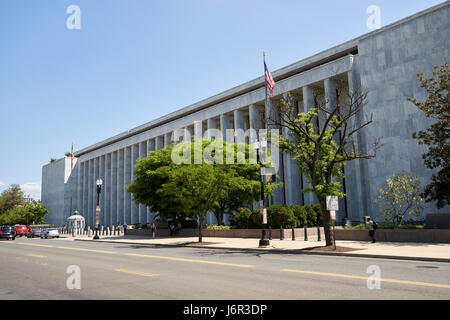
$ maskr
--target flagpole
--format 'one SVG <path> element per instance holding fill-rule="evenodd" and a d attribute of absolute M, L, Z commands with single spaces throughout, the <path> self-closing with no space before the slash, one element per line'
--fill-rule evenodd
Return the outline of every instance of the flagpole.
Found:
<path fill-rule="evenodd" d="M 259 137 L 259 142 L 260 148 L 257 150 L 258 154 L 258 158 L 260 165 L 260 177 L 261 191 L 260 208 L 261 216 L 263 220 L 262 227 L 262 237 L 259 242 L 259 246 L 261 247 L 265 247 L 269 245 L 269 240 L 266 239 L 266 225 L 264 219 L 264 181 L 263 168 L 261 158 L 259 155 L 260 151 L 262 150 L 261 137 Z M 265 93 L 265 110 L 267 110 L 267 91 L 266 70 L 265 57 L 265 53 L 263 50 L 264 69 L 264 73 Z"/>

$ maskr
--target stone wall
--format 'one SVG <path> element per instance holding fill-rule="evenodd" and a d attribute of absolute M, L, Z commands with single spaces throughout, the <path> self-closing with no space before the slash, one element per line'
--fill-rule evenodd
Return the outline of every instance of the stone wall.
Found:
<path fill-rule="evenodd" d="M 416 230 L 412 229 L 400 230 L 383 229 L 375 231 L 375 238 L 381 242 L 405 242 L 428 243 L 450 243 L 450 229 L 437 230 L 431 229 L 422 229 Z M 368 230 L 348 230 L 336 229 L 336 240 L 365 241 L 372 241 L 368 234 Z"/>
<path fill-rule="evenodd" d="M 262 237 L 262 229 L 242 229 L 220 230 L 210 230 L 202 229 L 202 237 L 215 237 L 238 238 L 253 238 L 257 239 Z M 198 236 L 198 229 L 183 229 L 174 236 L 181 237 L 194 237 Z M 151 230 L 141 229 L 132 229 L 127 231 L 127 235 L 151 236 Z M 304 239 L 304 228 L 298 228 L 294 230 L 295 239 Z M 317 228 L 307 228 L 307 236 L 312 238 L 315 240 L 317 237 Z M 166 236 L 170 236 L 170 230 L 165 228 L 163 229 L 157 229 L 157 236 L 165 237 Z M 284 239 L 292 239 L 292 229 L 283 229 Z M 272 239 L 280 239 L 280 229 L 272 229 Z M 269 237 L 270 230 L 266 228 L 266 236 Z M 321 228 L 321 237 L 324 238 L 323 228 Z"/>
<path fill-rule="evenodd" d="M 381 242 L 406 242 L 429 243 L 450 243 L 450 229 L 437 230 L 433 229 L 405 230 L 398 230 L 382 229 L 376 231 L 376 239 Z M 252 238 L 256 239 L 261 238 L 262 233 L 262 229 L 233 229 L 229 230 L 202 230 L 202 237 L 248 238 Z M 336 227 L 336 240 L 363 241 L 370 241 L 368 234 L 368 230 L 344 230 L 340 227 Z M 185 229 L 175 235 L 177 237 L 198 237 L 198 229 Z M 151 230 L 142 229 L 127 230 L 127 235 L 151 236 Z M 308 240 L 317 241 L 317 228 L 308 228 L 307 231 Z M 294 229 L 295 239 L 300 241 L 304 240 L 304 228 Z M 157 237 L 167 237 L 171 234 L 168 229 L 161 229 L 157 231 Z M 283 229 L 285 241 L 292 239 L 292 229 Z M 276 229 L 272 230 L 272 239 L 280 239 L 280 229 Z M 324 239 L 324 231 L 321 227 L 321 238 Z M 269 237 L 269 230 L 266 230 L 266 236 Z"/>

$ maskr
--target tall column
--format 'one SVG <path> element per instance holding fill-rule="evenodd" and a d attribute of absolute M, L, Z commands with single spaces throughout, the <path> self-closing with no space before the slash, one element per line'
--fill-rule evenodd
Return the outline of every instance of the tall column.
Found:
<path fill-rule="evenodd" d="M 98 157 L 96 158 L 94 158 L 94 176 L 92 197 L 93 197 L 92 219 L 92 224 L 95 228 L 96 212 L 97 196 L 96 183 L 97 179 L 101 178 L 100 177 L 100 173 L 99 169 L 100 165 L 100 158 Z"/>
<path fill-rule="evenodd" d="M 76 210 L 78 202 L 78 197 L 79 175 L 79 166 L 78 159 L 74 157 L 73 166 L 70 176 L 70 180 L 68 181 L 71 185 L 72 192 L 71 190 L 71 192 L 72 200 L 70 200 L 70 187 L 69 190 L 69 199 L 67 215 L 62 222 L 63 226 L 67 222 L 67 218 L 73 214 L 74 210 Z M 70 208 L 70 201 L 73 201 L 72 202 L 72 208 Z"/>
<path fill-rule="evenodd" d="M 139 215 L 138 213 L 139 219 L 139 223 L 146 223 L 147 221 L 147 208 L 145 205 L 141 204 L 138 205 L 138 209 Z M 144 141 L 139 144 L 139 158 L 146 158 L 148 145 L 147 147 L 148 141 Z"/>
<path fill-rule="evenodd" d="M 315 104 L 313 92 L 312 88 L 310 86 L 306 86 L 302 88 L 303 94 L 303 102 L 304 112 L 307 113 L 310 109 L 315 107 Z M 318 203 L 318 202 L 314 194 L 310 192 L 304 194 L 305 205 L 315 204 Z M 311 188 L 311 184 L 308 181 L 307 177 L 304 174 L 303 177 L 304 188 Z M 314 124 L 315 128 L 317 128 L 316 124 Z"/>
<path fill-rule="evenodd" d="M 135 164 L 139 155 L 139 145 L 135 144 L 131 146 L 131 152 L 130 157 L 131 155 L 130 170 L 130 184 L 134 179 L 135 181 L 135 176 L 134 172 L 135 168 Z M 139 221 L 138 206 L 133 199 L 132 193 L 128 193 L 130 197 L 131 217 L 131 223 L 134 224 L 138 223 Z"/>
<path fill-rule="evenodd" d="M 186 142 L 192 142 L 194 136 L 194 132 L 193 127 L 185 127 L 184 130 L 184 136 L 183 140 Z"/>
<path fill-rule="evenodd" d="M 184 128 L 180 128 L 173 131 L 173 133 L 172 142 L 176 143 L 180 143 L 180 142 L 184 141 L 184 135 L 185 131 Z"/>
<path fill-rule="evenodd" d="M 93 211 L 95 211 L 94 193 L 95 193 L 94 187 L 95 183 L 95 159 L 91 159 L 90 161 L 89 159 L 89 174 L 88 195 L 88 215 L 87 224 L 92 227 L 93 227 Z"/>
<path fill-rule="evenodd" d="M 218 139 L 217 134 L 217 120 L 215 119 L 208 119 L 207 122 L 207 135 L 206 139 L 210 140 L 213 139 Z"/>
<path fill-rule="evenodd" d="M 156 136 L 155 143 L 155 147 L 156 149 L 154 150 L 162 150 L 164 147 L 164 136 L 158 136 L 157 138 Z"/>
<path fill-rule="evenodd" d="M 118 222 L 122 224 L 125 222 L 125 212 L 124 201 L 125 199 L 124 194 L 125 196 L 124 189 L 124 181 L 125 175 L 124 171 L 125 167 L 124 165 L 125 149 L 120 149 L 118 152 L 118 162 L 117 187 L 117 191 L 118 213 Z"/>
<path fill-rule="evenodd" d="M 227 135 L 227 130 L 230 129 L 230 119 L 228 115 L 222 114 L 220 117 L 220 124 L 222 137 L 222 140 L 233 143 L 234 141 L 233 135 Z"/>
<path fill-rule="evenodd" d="M 79 202 L 78 209 L 77 209 L 80 215 L 83 215 L 84 213 L 84 183 L 85 171 L 84 173 L 85 167 L 85 163 L 80 161 L 80 178 L 79 182 L 80 186 L 79 193 L 80 193 L 78 201 Z"/>
<path fill-rule="evenodd" d="M 259 109 L 256 105 L 253 104 L 249 106 L 249 116 L 250 136 L 250 144 L 252 144 L 258 140 L 259 134 L 259 130 L 262 128 L 261 117 Z"/>
<path fill-rule="evenodd" d="M 271 136 L 269 139 L 268 147 L 270 147 L 272 164 L 273 164 L 274 168 L 266 168 L 265 172 L 276 175 L 275 180 L 276 183 L 283 182 L 284 175 L 283 160 L 283 154 L 279 150 L 276 143 L 270 142 L 277 137 L 275 133 L 280 134 L 280 128 L 276 125 L 276 121 L 279 119 L 279 115 L 276 109 L 274 100 L 269 98 L 265 107 L 267 130 L 271 130 Z M 273 200 L 271 204 L 284 204 L 286 203 L 284 187 L 275 189 L 272 199 Z"/>
<path fill-rule="evenodd" d="M 131 146 L 125 148 L 124 163 L 124 200 L 124 209 L 125 213 L 126 221 L 127 224 L 131 224 L 133 223 L 132 219 L 131 210 L 131 194 L 125 189 L 127 185 L 131 183 L 131 176 L 132 172 L 131 171 L 132 159 L 131 150 Z"/>
<path fill-rule="evenodd" d="M 85 222 L 87 225 L 88 221 L 88 215 L 89 209 L 88 211 L 89 205 L 89 196 L 88 198 L 89 192 L 89 175 L 90 171 L 89 166 L 90 162 L 88 160 L 84 162 L 84 171 L 83 186 L 84 184 L 83 191 L 83 209 L 82 214 L 85 219 Z"/>
<path fill-rule="evenodd" d="M 238 143 L 243 143 L 245 142 L 244 123 L 244 118 L 243 111 L 238 109 L 234 111 L 234 128 L 235 134 L 234 132 L 235 138 L 235 142 Z"/>
<path fill-rule="evenodd" d="M 106 226 L 110 226 L 112 225 L 111 212 L 111 172 L 111 153 L 107 153 L 105 157 L 105 189 L 105 204 L 104 202 L 105 210 L 104 216 L 105 218 L 105 224 Z"/>
<path fill-rule="evenodd" d="M 106 190 L 105 185 L 105 156 L 103 155 L 98 158 L 99 163 L 99 167 L 98 178 L 102 179 L 103 183 L 99 199 L 99 204 L 101 208 L 101 212 L 99 214 L 99 225 L 105 225 L 105 209 L 104 202 Z"/>
<path fill-rule="evenodd" d="M 203 125 L 201 120 L 197 120 L 199 121 L 194 121 L 194 135 L 195 139 L 202 139 L 203 137 Z"/>
<path fill-rule="evenodd" d="M 118 195 L 117 191 L 118 181 L 118 151 L 115 151 L 111 153 L 111 211 L 111 224 L 114 225 L 118 225 L 119 220 L 118 213 Z"/>
<path fill-rule="evenodd" d="M 284 166 L 284 190 L 286 197 L 286 205 L 302 205 L 301 188 L 301 179 L 300 174 L 298 170 L 298 166 L 296 161 L 289 156 L 289 155 L 285 153 L 283 154 Z M 291 132 L 285 127 L 283 127 L 282 132 L 283 138 L 292 141 L 293 139 Z M 297 111 L 297 106 L 293 105 L 294 109 L 291 116 L 295 116 L 298 112 Z M 288 97 L 287 93 L 283 95 L 284 100 L 287 101 Z M 291 103 L 295 103 L 293 100 Z"/>
<path fill-rule="evenodd" d="M 145 157 L 149 157 L 148 156 L 149 151 L 153 151 L 157 150 L 156 147 L 156 139 L 151 139 L 147 141 L 147 149 L 145 155 Z"/>
<path fill-rule="evenodd" d="M 81 161 L 78 160 L 80 160 L 78 157 L 77 162 L 77 169 L 76 176 L 77 174 L 76 192 L 75 190 L 76 196 L 76 200 L 72 203 L 74 203 L 74 207 L 72 211 L 76 211 L 80 211 L 81 209 L 80 200 L 81 202 L 80 196 L 81 198 L 81 192 L 82 180 L 81 182 L 82 176 L 82 172 Z M 74 213 L 73 212 L 70 214 L 72 215 Z M 63 223 L 66 224 L 66 221 Z"/>
<path fill-rule="evenodd" d="M 349 221 L 360 222 L 364 216 L 369 214 L 369 206 L 368 199 L 370 199 L 370 195 L 368 191 L 368 186 L 371 182 L 367 180 L 368 174 L 367 161 L 359 158 L 348 162 L 345 167 L 347 191 L 347 200 Z M 348 72 L 348 77 L 349 96 L 355 99 L 357 95 L 361 93 L 361 87 L 357 63 L 354 63 L 352 70 Z M 353 136 L 357 152 L 365 151 L 362 142 L 365 141 L 363 132 L 359 131 Z M 350 122 L 350 126 L 355 126 L 359 123 L 363 123 L 363 112 L 359 112 Z"/>
<path fill-rule="evenodd" d="M 151 139 L 152 140 L 148 140 L 147 149 L 149 151 L 153 151 L 158 150 L 156 147 L 156 138 L 155 140 Z M 150 208 L 151 207 L 147 207 L 147 223 L 151 223 L 153 221 L 154 217 L 155 214 L 156 216 L 156 213 L 153 213 Z"/>
<path fill-rule="evenodd" d="M 324 80 L 325 99 L 326 105 L 326 109 L 331 111 L 335 109 L 337 105 L 337 101 L 336 84 L 334 79 L 329 78 Z M 337 214 L 336 220 L 339 224 L 346 216 L 346 196 L 343 198 L 339 198 L 339 209 L 336 214 Z M 346 182 L 345 178 L 343 179 L 336 179 L 341 185 L 341 192 L 346 193 Z M 339 145 L 341 141 L 340 132 L 338 132 L 334 137 L 335 142 Z M 342 169 L 345 175 L 345 168 L 343 167 Z"/>
<path fill-rule="evenodd" d="M 168 146 L 173 142 L 172 138 L 172 134 L 174 133 L 170 132 L 164 135 L 164 147 Z"/>

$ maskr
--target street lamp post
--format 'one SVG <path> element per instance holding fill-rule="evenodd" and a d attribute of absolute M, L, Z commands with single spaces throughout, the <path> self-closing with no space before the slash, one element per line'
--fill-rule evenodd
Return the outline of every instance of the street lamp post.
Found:
<path fill-rule="evenodd" d="M 262 237 L 259 242 L 259 247 L 269 246 L 270 243 L 268 239 L 266 239 L 266 223 L 264 216 L 264 197 L 265 199 L 264 192 L 264 183 L 263 166 L 259 155 L 260 149 L 267 147 L 267 142 L 264 138 L 260 141 L 255 141 L 254 146 L 257 151 L 257 161 L 260 165 L 260 189 L 261 187 L 260 194 L 260 209 L 263 221 L 262 222 Z"/>
<path fill-rule="evenodd" d="M 101 191 L 102 183 L 103 183 L 102 179 L 97 179 L 96 183 L 97 187 L 97 203 L 96 210 L 95 229 L 95 235 L 93 239 L 95 239 L 95 240 L 99 239 L 98 232 L 98 218 L 100 210 L 99 200 Z"/>

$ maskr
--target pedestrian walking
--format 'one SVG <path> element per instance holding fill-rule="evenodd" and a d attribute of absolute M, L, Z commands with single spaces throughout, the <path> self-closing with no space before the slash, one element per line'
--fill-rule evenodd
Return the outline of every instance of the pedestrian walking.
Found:
<path fill-rule="evenodd" d="M 124 235 L 126 235 L 127 231 L 127 225 L 125 222 L 123 225 Z"/>
<path fill-rule="evenodd" d="M 173 236 L 174 231 L 175 227 L 172 221 L 169 226 L 170 232 L 170 236 Z"/>
<path fill-rule="evenodd" d="M 156 231 L 156 226 L 154 222 L 152 222 L 151 226 L 152 238 L 155 239 Z"/>
<path fill-rule="evenodd" d="M 178 221 L 177 226 L 174 231 L 177 233 L 179 233 L 180 232 L 182 227 L 180 221 L 179 223 Z"/>
<path fill-rule="evenodd" d="M 375 235 L 375 231 L 377 227 L 377 225 L 375 221 L 373 221 L 369 218 L 367 218 L 367 222 L 366 223 L 369 227 L 369 237 L 372 239 L 372 243 L 375 243 L 376 241 Z"/>

